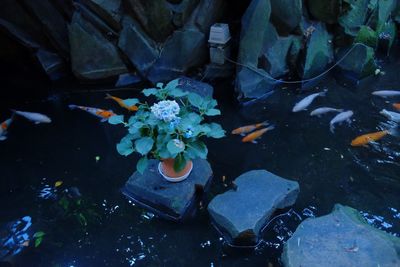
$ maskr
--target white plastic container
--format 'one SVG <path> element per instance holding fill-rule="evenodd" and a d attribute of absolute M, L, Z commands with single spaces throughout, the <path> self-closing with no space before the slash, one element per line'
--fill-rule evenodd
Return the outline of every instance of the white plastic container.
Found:
<path fill-rule="evenodd" d="M 217 23 L 213 25 L 212 24 L 210 31 L 209 40 L 207 41 L 211 44 L 223 44 L 221 45 L 228 43 L 228 42 L 231 38 L 228 24 L 221 23 Z"/>

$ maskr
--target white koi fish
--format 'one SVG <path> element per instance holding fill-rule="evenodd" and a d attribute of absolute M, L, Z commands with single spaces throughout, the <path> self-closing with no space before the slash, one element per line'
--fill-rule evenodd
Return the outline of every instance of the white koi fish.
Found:
<path fill-rule="evenodd" d="M 374 95 L 386 98 L 387 97 L 400 96 L 400 91 L 392 90 L 379 90 L 381 91 L 376 91 L 372 92 L 372 95 Z"/>
<path fill-rule="evenodd" d="M 385 109 L 384 108 L 381 112 L 380 110 L 380 114 L 386 117 L 390 120 L 397 123 L 400 123 L 400 113 L 389 111 Z"/>
<path fill-rule="evenodd" d="M 353 111 L 349 110 L 350 111 L 345 111 L 338 114 L 330 121 L 330 131 L 334 134 L 335 124 L 340 124 L 345 121 L 350 124 L 351 122 L 350 118 L 354 115 Z"/>
<path fill-rule="evenodd" d="M 292 110 L 292 112 L 298 112 L 307 109 L 308 106 L 313 102 L 316 97 L 321 96 L 325 96 L 327 91 L 326 89 L 324 92 L 316 93 L 310 95 L 306 97 L 297 103 L 295 105 Z"/>
<path fill-rule="evenodd" d="M 6 140 L 7 138 L 6 133 L 7 135 L 7 131 L 9 127 L 13 120 L 13 117 L 11 117 L 0 124 L 0 141 Z"/>
<path fill-rule="evenodd" d="M 14 113 L 23 117 L 35 123 L 35 124 L 46 123 L 51 123 L 51 119 L 47 116 L 43 114 L 39 113 L 29 112 L 23 111 L 13 110 Z"/>
<path fill-rule="evenodd" d="M 102 119 L 102 121 L 107 121 L 108 119 L 109 118 L 116 115 L 113 111 L 109 110 L 109 111 L 97 108 L 83 106 L 73 105 L 72 104 L 68 106 L 71 109 L 80 109 L 85 111 L 93 115 Z"/>
<path fill-rule="evenodd" d="M 320 107 L 322 108 L 318 108 L 314 110 L 309 114 L 312 116 L 321 116 L 323 114 L 330 112 L 339 112 L 339 113 L 344 111 L 343 109 L 339 109 L 328 107 Z"/>

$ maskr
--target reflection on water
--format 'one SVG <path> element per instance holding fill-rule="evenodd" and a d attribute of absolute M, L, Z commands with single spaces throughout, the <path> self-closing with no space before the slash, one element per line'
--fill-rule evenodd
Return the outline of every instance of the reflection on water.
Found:
<path fill-rule="evenodd" d="M 210 224 L 206 210 L 202 208 L 195 220 L 181 226 L 160 220 L 153 214 L 140 209 L 121 195 L 120 188 L 135 169 L 135 157 L 126 158 L 119 156 L 115 150 L 115 144 L 123 134 L 123 129 L 102 123 L 93 116 L 68 111 L 67 105 L 71 103 L 108 108 L 113 104 L 105 100 L 103 93 L 75 93 L 55 94 L 44 101 L 40 99 L 22 103 L 9 101 L 0 105 L 0 115 L 7 117 L 9 108 L 18 108 L 48 114 L 54 121 L 48 125 L 34 125 L 28 121 L 16 120 L 10 129 L 7 140 L 0 143 L 0 158 L 2 174 L 0 181 L 0 223 L 3 229 L 10 222 L 27 214 L 32 218 L 32 227 L 42 229 L 47 234 L 39 248 L 29 246 L 12 258 L 12 262 L 32 266 L 155 266 L 201 266 L 265 266 L 269 263 L 278 266 L 282 247 L 301 221 L 329 213 L 336 202 L 361 210 L 361 215 L 372 225 L 396 236 L 400 234 L 400 145 L 398 137 L 388 136 L 367 147 L 350 147 L 351 140 L 362 134 L 380 130 L 386 118 L 378 113 L 383 109 L 391 109 L 391 103 L 400 99 L 387 100 L 370 96 L 375 89 L 400 89 L 398 73 L 400 61 L 390 63 L 385 69 L 386 75 L 379 78 L 372 77 L 360 82 L 359 88 L 343 88 L 329 78 L 318 90 L 301 94 L 293 88 L 280 89 L 268 98 L 248 105 L 240 109 L 224 96 L 230 88 L 225 85 L 217 86 L 216 91 L 224 115 L 217 120 L 228 131 L 243 125 L 267 120 L 276 125 L 276 129 L 265 134 L 257 144 L 243 144 L 235 135 L 219 140 L 207 140 L 209 147 L 209 160 L 212 164 L 215 178 L 208 197 L 224 192 L 233 179 L 246 171 L 261 168 L 299 182 L 301 190 L 298 200 L 292 209 L 274 219 L 265 229 L 263 242 L 254 252 L 240 255 L 226 253 L 222 237 Z M 293 105 L 310 93 L 320 91 L 328 87 L 327 97 L 315 99 L 310 109 L 322 106 L 330 106 L 355 111 L 351 125 L 337 126 L 334 135 L 329 130 L 329 122 L 335 114 L 327 114 L 319 118 L 309 116 L 310 111 L 292 114 Z M 120 97 L 133 97 L 130 92 L 121 92 Z M 58 180 L 64 181 L 60 187 L 55 188 L 54 183 Z"/>

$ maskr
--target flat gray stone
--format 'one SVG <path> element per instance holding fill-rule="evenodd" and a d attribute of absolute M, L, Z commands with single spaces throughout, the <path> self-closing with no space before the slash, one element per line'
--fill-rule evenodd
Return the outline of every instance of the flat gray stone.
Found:
<path fill-rule="evenodd" d="M 84 19 L 82 17 L 78 12 L 75 12 L 69 29 L 69 36 L 71 48 L 71 56 L 72 70 L 78 78 L 92 80 L 110 78 L 128 72 L 126 67 L 119 55 L 117 48 L 100 33 L 94 26 Z"/>
<path fill-rule="evenodd" d="M 297 266 L 317 267 L 321 266 L 328 267 L 350 267 L 354 266 L 373 267 L 389 267 L 400 266 L 400 239 L 380 230 L 368 225 L 357 210 L 337 204 L 331 213 L 325 216 L 314 218 L 310 218 L 301 223 L 291 238 L 285 244 L 282 256 L 282 261 L 285 267 L 299 267 Z"/>
<path fill-rule="evenodd" d="M 262 228 L 265 226 L 269 219 L 276 209 L 281 209 L 293 205 L 297 198 L 299 191 L 299 186 L 297 182 L 288 180 L 280 177 L 265 170 L 252 170 L 241 175 L 233 182 L 237 186 L 236 190 L 231 190 L 217 196 L 209 203 L 208 210 L 217 227 L 227 234 L 227 239 L 232 240 L 231 243 L 239 244 L 254 244 L 259 240 Z"/>
<path fill-rule="evenodd" d="M 158 160 L 150 160 L 148 166 L 143 175 L 136 171 L 128 180 L 123 189 L 123 193 L 134 201 L 142 203 L 150 207 L 152 212 L 156 212 L 160 215 L 167 214 L 170 218 L 167 219 L 181 220 L 187 218 L 195 209 L 196 200 L 198 200 L 202 192 L 207 189 L 212 179 L 212 170 L 209 163 L 205 160 L 201 159 L 193 160 L 193 170 L 187 179 L 181 182 L 173 183 L 167 181 L 158 173 Z"/>
<path fill-rule="evenodd" d="M 179 84 L 177 87 L 182 90 L 189 92 L 192 92 L 200 95 L 204 97 L 208 97 L 212 98 L 213 96 L 213 88 L 210 84 L 202 82 L 186 77 L 180 77 L 179 80 Z"/>
<path fill-rule="evenodd" d="M 199 0 L 183 0 L 178 4 L 168 4 L 169 9 L 173 12 L 173 22 L 175 26 L 179 28 L 183 26 L 189 18 L 199 2 Z"/>
<path fill-rule="evenodd" d="M 98 15 L 111 26 L 116 30 L 120 30 L 121 27 L 120 24 L 121 19 L 122 15 L 121 0 L 83 0 L 84 3 L 94 12 Z"/>
<path fill-rule="evenodd" d="M 302 0 L 271 0 L 271 18 L 273 23 L 278 30 L 282 34 L 288 34 L 298 26 L 302 18 L 303 10 Z"/>

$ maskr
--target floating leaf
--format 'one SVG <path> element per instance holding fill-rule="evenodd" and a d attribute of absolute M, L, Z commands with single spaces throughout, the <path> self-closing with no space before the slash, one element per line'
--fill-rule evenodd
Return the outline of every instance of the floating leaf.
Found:
<path fill-rule="evenodd" d="M 56 187 L 56 188 L 61 186 L 63 183 L 63 181 L 56 181 L 54 186 Z"/>
<path fill-rule="evenodd" d="M 153 146 L 154 142 L 154 140 L 150 137 L 142 137 L 144 138 L 137 139 L 135 142 L 135 147 L 136 151 L 142 155 L 144 155 L 148 154 L 151 150 Z"/>
<path fill-rule="evenodd" d="M 142 174 L 143 174 L 146 169 L 148 164 L 148 160 L 147 157 L 142 157 L 142 159 L 141 157 L 137 163 L 137 171 Z"/>
<path fill-rule="evenodd" d="M 116 116 L 111 116 L 108 120 L 109 123 L 114 125 L 118 124 L 122 124 L 120 123 L 124 124 L 124 116 L 122 115 L 114 115 Z"/>
<path fill-rule="evenodd" d="M 40 238 L 44 236 L 46 234 L 42 231 L 40 231 L 36 232 L 33 236 L 33 238 Z"/>
<path fill-rule="evenodd" d="M 43 239 L 43 237 L 38 237 L 40 238 L 36 238 L 35 241 L 35 248 L 36 248 L 42 243 Z"/>

